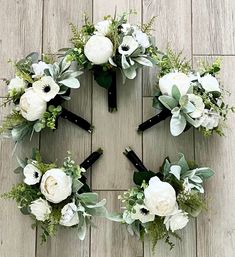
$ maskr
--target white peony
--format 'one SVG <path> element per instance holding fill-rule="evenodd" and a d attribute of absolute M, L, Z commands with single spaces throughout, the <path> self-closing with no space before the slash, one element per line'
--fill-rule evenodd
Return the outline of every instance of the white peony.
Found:
<path fill-rule="evenodd" d="M 204 127 L 208 130 L 218 127 L 220 120 L 220 115 L 217 113 L 213 111 L 206 109 L 205 109 L 202 116 L 199 119 L 199 124 L 203 127 Z"/>
<path fill-rule="evenodd" d="M 132 211 L 131 216 L 131 218 L 134 220 L 140 220 L 141 223 L 146 223 L 154 220 L 155 219 L 155 215 L 150 213 L 150 212 L 145 205 L 142 205 L 136 204 L 133 208 L 135 212 L 134 214 Z"/>
<path fill-rule="evenodd" d="M 191 104 L 195 107 L 195 110 L 189 113 L 189 115 L 193 118 L 198 118 L 202 116 L 205 106 L 201 97 L 193 94 L 188 94 L 188 99 Z"/>
<path fill-rule="evenodd" d="M 210 74 L 208 74 L 206 75 L 202 77 L 201 78 L 199 74 L 198 77 L 198 81 L 206 92 L 212 92 L 214 91 L 221 92 L 221 91 L 218 81 L 215 77 Z"/>
<path fill-rule="evenodd" d="M 190 79 L 187 75 L 181 72 L 176 71 L 167 74 L 160 78 L 159 83 L 159 87 L 162 94 L 166 94 L 170 96 L 172 96 L 172 89 L 173 85 L 177 86 L 182 96 L 186 94 L 190 87 L 191 80 Z"/>
<path fill-rule="evenodd" d="M 124 35 L 123 40 L 121 44 L 118 48 L 119 53 L 126 56 L 130 56 L 139 46 L 138 42 L 131 36 L 125 36 Z"/>
<path fill-rule="evenodd" d="M 38 80 L 32 84 L 32 86 L 34 90 L 44 101 L 48 102 L 52 99 L 59 93 L 60 89 L 59 85 L 55 82 L 51 76 L 45 76 Z"/>
<path fill-rule="evenodd" d="M 110 39 L 104 36 L 98 35 L 94 35 L 90 37 L 90 38 L 87 42 L 84 48 L 84 53 L 88 60 L 93 63 L 97 65 L 103 64 L 108 62 L 109 58 L 112 56 L 113 52 L 113 45 Z"/>
<path fill-rule="evenodd" d="M 13 92 L 14 91 L 19 92 L 25 89 L 26 88 L 26 84 L 24 80 L 21 78 L 17 76 L 15 78 L 11 79 L 9 84 L 8 85 L 8 90 L 11 97 Z"/>
<path fill-rule="evenodd" d="M 184 212 L 181 210 L 177 210 L 170 215 L 171 216 L 166 216 L 164 220 L 164 225 L 165 223 L 166 228 L 168 231 L 171 230 L 173 232 L 180 229 L 184 228 L 187 224 L 189 220 L 189 219 L 186 212 Z"/>
<path fill-rule="evenodd" d="M 32 164 L 27 164 L 23 170 L 23 173 L 25 177 L 24 182 L 25 183 L 28 185 L 33 185 L 39 183 L 42 175 L 41 171 L 36 167 Z"/>
<path fill-rule="evenodd" d="M 96 32 L 95 30 L 94 34 L 99 35 L 101 35 L 106 36 L 109 32 L 110 30 L 111 20 L 106 20 L 98 22 L 95 26 Z"/>
<path fill-rule="evenodd" d="M 40 61 L 37 63 L 32 64 L 32 68 L 34 73 L 35 74 L 31 76 L 34 78 L 39 78 L 43 76 L 44 74 L 44 70 L 49 68 L 48 64 L 44 63 L 46 62 Z"/>
<path fill-rule="evenodd" d="M 30 121 L 34 121 L 40 119 L 46 111 L 47 107 L 47 103 L 37 95 L 37 93 L 32 89 L 34 88 L 30 88 L 25 91 L 25 93 L 21 96 L 20 100 L 20 104 L 19 105 L 21 114 L 26 120 Z"/>
<path fill-rule="evenodd" d="M 60 225 L 66 226 L 68 227 L 76 225 L 79 223 L 78 209 L 76 205 L 73 203 L 68 203 L 62 208 L 61 213 Z"/>
<path fill-rule="evenodd" d="M 140 45 L 144 48 L 148 48 L 150 45 L 149 39 L 148 35 L 140 30 L 135 30 L 137 31 L 134 31 L 133 35 L 136 40 L 139 44 Z"/>
<path fill-rule="evenodd" d="M 175 209 L 177 204 L 176 203 L 176 194 L 174 189 L 170 184 L 166 182 L 162 182 L 158 177 L 154 177 L 149 180 L 149 185 L 144 191 L 144 193 L 145 197 L 144 202 L 149 211 L 153 214 L 160 216 L 166 216 L 171 214 Z"/>
<path fill-rule="evenodd" d="M 48 219 L 51 212 L 51 207 L 46 200 L 40 198 L 32 202 L 29 206 L 31 213 L 35 216 L 37 220 L 42 221 L 44 221 Z"/>
<path fill-rule="evenodd" d="M 42 193 L 46 198 L 49 201 L 53 203 L 58 203 L 64 200 L 69 196 L 71 195 L 72 191 L 72 179 L 71 177 L 66 175 L 64 171 L 61 169 L 56 168 L 46 171 L 45 173 L 42 177 L 40 188 Z"/>

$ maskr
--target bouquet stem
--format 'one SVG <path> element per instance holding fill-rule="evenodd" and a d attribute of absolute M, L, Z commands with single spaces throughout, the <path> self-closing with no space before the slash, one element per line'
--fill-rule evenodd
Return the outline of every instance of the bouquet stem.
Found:
<path fill-rule="evenodd" d="M 138 130 L 138 132 L 142 132 L 148 129 L 164 120 L 170 116 L 171 112 L 169 110 L 165 109 L 163 110 L 158 114 L 154 116 L 146 121 L 139 125 Z"/>
<path fill-rule="evenodd" d="M 135 153 L 129 146 L 127 149 L 126 147 L 124 154 L 135 167 L 138 171 L 143 172 L 148 172 L 148 170 L 144 165 L 137 155 Z"/>
<path fill-rule="evenodd" d="M 90 133 L 92 132 L 93 128 L 91 124 L 87 121 L 81 117 L 71 112 L 64 108 L 62 108 L 62 111 L 60 115 L 62 118 L 66 119 L 83 129 Z"/>
<path fill-rule="evenodd" d="M 112 72 L 112 82 L 111 86 L 108 89 L 108 108 L 109 112 L 116 112 L 117 110 L 117 95 L 116 78 L 116 72 Z"/>
<path fill-rule="evenodd" d="M 89 168 L 93 165 L 96 160 L 98 160 L 103 153 L 103 151 L 100 147 L 98 150 L 90 154 L 80 165 L 80 167 L 81 167 L 87 170 Z"/>

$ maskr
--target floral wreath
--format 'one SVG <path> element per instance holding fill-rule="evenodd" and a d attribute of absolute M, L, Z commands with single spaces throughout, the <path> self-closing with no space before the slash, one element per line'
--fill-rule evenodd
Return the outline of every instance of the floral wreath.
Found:
<path fill-rule="evenodd" d="M 77 78 L 82 72 L 72 69 L 71 63 L 66 56 L 58 62 L 54 62 L 49 56 L 44 55 L 44 60 L 40 62 L 38 53 L 34 52 L 23 59 L 13 64 L 16 70 L 15 78 L 8 80 L 4 79 L 8 88 L 8 92 L 7 96 L 3 97 L 5 100 L 3 104 L 5 106 L 8 104 L 13 103 L 13 107 L 11 112 L 5 119 L 0 129 L 0 134 L 10 131 L 12 137 L 14 141 L 18 142 L 22 140 L 28 135 L 32 136 L 34 132 L 39 132 L 45 128 L 49 128 L 53 130 L 57 128 L 59 117 L 67 119 L 90 133 L 92 128 L 90 123 L 61 106 L 63 102 L 70 99 L 69 95 L 70 95 L 71 88 L 79 88 L 80 84 Z"/>
<path fill-rule="evenodd" d="M 145 236 L 149 236 L 154 248 L 159 240 L 165 240 L 173 249 L 174 245 L 171 240 L 171 236 L 181 239 L 176 232 L 186 226 L 190 217 L 197 217 L 206 206 L 205 201 L 202 196 L 204 192 L 203 183 L 207 178 L 211 177 L 214 173 L 209 167 L 199 167 L 193 162 L 187 162 L 183 154 L 179 154 L 180 158 L 177 162 L 170 162 L 169 157 L 165 158 L 164 162 L 160 169 L 157 173 L 147 169 L 135 153 L 131 148 L 127 148 L 124 154 L 135 167 L 138 170 L 134 172 L 133 180 L 136 186 L 131 188 L 121 196 L 118 197 L 123 205 L 120 222 L 126 224 L 128 232 L 133 235 L 137 235 L 140 239 L 144 240 Z"/>
<path fill-rule="evenodd" d="M 160 69 L 159 73 L 158 88 L 153 99 L 153 107 L 161 111 L 161 112 L 139 125 L 138 131 L 144 131 L 149 128 L 171 116 L 170 125 L 170 131 L 173 136 L 177 136 L 191 127 L 195 127 L 206 136 L 215 132 L 220 135 L 224 135 L 223 130 L 226 119 L 229 111 L 234 111 L 234 107 L 229 107 L 224 100 L 225 93 L 226 93 L 216 77 L 220 70 L 220 61 L 218 58 L 213 64 L 203 63 L 202 62 L 199 71 L 194 71 L 191 67 L 189 62 L 181 58 L 181 53 L 177 55 L 172 50 L 168 49 L 167 53 L 158 57 L 157 65 Z"/>
<path fill-rule="evenodd" d="M 102 150 L 99 149 L 91 154 L 85 161 L 78 165 L 71 158 L 70 153 L 64 160 L 63 166 L 59 167 L 54 163 L 44 163 L 38 150 L 33 149 L 32 158 L 22 160 L 18 159 L 20 166 L 14 172 L 18 174 L 23 174 L 24 178 L 23 182 L 14 186 L 9 193 L 4 194 L 2 197 L 15 200 L 20 211 L 25 215 L 30 215 L 34 221 L 33 228 L 38 227 L 42 227 L 42 232 L 41 236 L 42 242 L 46 242 L 47 238 L 56 234 L 58 226 L 72 227 L 77 229 L 80 240 L 84 240 L 86 233 L 87 225 L 92 224 L 92 218 L 97 216 L 109 218 L 109 214 L 104 206 L 107 200 L 98 201 L 98 194 L 92 192 L 86 182 L 86 178 L 84 174 L 89 167 L 102 155 Z"/>
<path fill-rule="evenodd" d="M 146 66 L 152 67 L 155 63 L 154 58 L 156 54 L 157 50 L 153 42 L 151 34 L 151 28 L 153 24 L 154 18 L 151 19 L 149 23 L 142 26 L 132 25 L 127 22 L 128 13 L 125 13 L 121 16 L 115 17 L 108 16 L 104 17 L 104 20 L 94 24 L 90 23 L 87 17 L 85 17 L 85 23 L 80 31 L 73 25 L 71 25 L 73 36 L 71 40 L 75 48 L 71 49 L 62 49 L 67 50 L 65 55 L 68 55 L 82 67 L 93 71 L 95 81 L 102 87 L 108 90 L 108 106 L 110 112 L 117 111 L 116 82 L 116 73 L 119 68 L 123 76 L 123 84 L 126 79 L 134 79 L 137 74 L 137 69 Z"/>

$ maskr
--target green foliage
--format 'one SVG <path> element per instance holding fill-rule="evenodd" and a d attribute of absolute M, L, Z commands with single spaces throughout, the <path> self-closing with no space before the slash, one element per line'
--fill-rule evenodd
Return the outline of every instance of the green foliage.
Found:
<path fill-rule="evenodd" d="M 221 58 L 216 58 L 214 62 L 210 63 L 206 61 L 200 60 L 199 71 L 200 69 L 201 73 L 202 76 L 209 73 L 210 74 L 214 76 L 216 76 L 220 71 L 221 62 Z"/>
<path fill-rule="evenodd" d="M 150 36 L 152 31 L 154 31 L 153 27 L 155 20 L 157 17 L 158 16 L 153 16 L 149 21 L 149 22 L 142 24 L 141 28 L 142 32 L 143 32 L 149 35 Z"/>
<path fill-rule="evenodd" d="M 15 111 L 13 111 L 12 114 L 11 114 L 7 116 L 6 117 L 3 121 L 3 122 L 0 127 L 0 134 L 1 134 L 8 131 L 8 130 L 12 130 L 15 127 L 19 125 L 21 125 L 27 122 L 25 120 L 19 112 Z"/>

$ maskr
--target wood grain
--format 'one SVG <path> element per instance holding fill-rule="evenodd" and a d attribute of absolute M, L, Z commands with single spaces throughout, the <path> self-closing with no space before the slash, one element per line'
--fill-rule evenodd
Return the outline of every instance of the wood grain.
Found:
<path fill-rule="evenodd" d="M 201 54 L 207 55 L 211 54 L 218 55 L 235 55 L 235 17 L 235 1 L 231 0 L 226 0 L 222 1 L 218 0 L 192 0 L 193 20 L 192 26 L 193 38 L 193 44 L 194 54 L 200 55 Z"/>
<path fill-rule="evenodd" d="M 183 50 L 183 55 L 190 59 L 191 57 L 191 0 L 157 0 L 159 1 L 151 0 L 143 0 L 143 22 L 146 23 L 154 16 L 156 16 L 154 27 L 153 35 L 155 36 L 155 42 L 160 51 L 164 51 L 169 43 L 169 47 L 177 51 Z M 156 80 L 157 68 L 150 69 L 146 68 L 143 74 L 143 78 L 144 84 L 143 83 L 144 93 L 143 91 L 144 96 L 149 96 L 153 95 L 155 90 Z"/>
<path fill-rule="evenodd" d="M 197 227 L 198 232 L 197 237 L 198 245 L 197 249 L 198 257 L 207 257 L 234 256 L 235 248 L 235 217 L 233 212 L 233 208 L 235 200 L 234 176 L 235 154 L 235 119 L 234 115 L 231 115 L 227 123 L 228 129 L 225 128 L 226 137 L 220 137 L 215 135 L 208 139 L 204 139 L 199 133 L 196 133 L 195 144 L 195 156 L 197 161 L 202 164 L 211 167 L 215 170 L 215 176 L 210 179 L 206 184 L 205 188 L 208 205 L 208 211 L 206 212 L 198 218 Z M 235 57 L 224 57 L 222 63 L 221 80 L 225 86 L 232 94 L 228 99 L 231 105 L 235 103 L 235 91 L 233 84 L 235 77 L 233 70 L 235 63 Z M 198 58 L 194 58 L 195 65 L 198 61 Z M 212 58 L 206 58 L 207 60 L 212 61 Z"/>
<path fill-rule="evenodd" d="M 0 0 L 0 11 L 1 20 L 0 31 L 0 59 L 1 73 L 0 77 L 10 78 L 14 75 L 12 66 L 6 62 L 10 59 L 15 60 L 24 57 L 32 51 L 41 51 L 42 13 L 42 1 L 31 0 L 21 1 L 13 1 L 15 0 L 5 1 Z M 35 231 L 31 229 L 31 225 L 32 221 L 28 217 L 21 214 L 15 202 L 1 199 L 0 224 L 0 257 L 10 257 L 19 256 L 30 257 L 34 256 L 35 250 Z M 1 183 L 0 190 L 0 194 L 7 192 L 11 189 L 12 185 L 19 182 L 21 178 L 12 172 L 18 166 L 15 159 L 16 155 L 22 158 L 30 155 L 32 147 L 38 146 L 38 138 L 36 135 L 32 141 L 18 146 L 14 156 L 12 156 L 14 145 L 11 139 L 0 138 L 0 177 Z M 0 120 L 3 120 L 5 115 L 9 114 L 10 108 L 1 108 L 0 113 Z M 5 87 L 0 87 L 0 95 L 5 95 L 7 91 Z"/>
<path fill-rule="evenodd" d="M 99 86 L 94 81 L 93 94 L 93 122 L 95 126 L 95 130 L 92 139 L 92 144 L 93 150 L 101 146 L 104 150 L 104 156 L 100 162 L 93 168 L 92 184 L 94 189 L 125 189 L 129 187 L 132 181 L 131 166 L 125 159 L 122 153 L 128 145 L 132 146 L 141 155 L 141 137 L 136 132 L 137 125 L 141 122 L 141 110 L 142 106 L 141 95 L 142 88 L 141 79 L 141 74 L 140 71 L 136 80 L 128 81 L 123 85 L 121 74 L 118 74 L 117 83 L 118 112 L 114 113 L 109 113 L 107 103 L 107 91 Z M 131 16 L 131 22 L 140 23 L 141 21 L 141 8 L 140 1 L 111 1 L 108 5 L 106 1 L 94 0 L 94 22 L 98 21 L 105 15 L 114 13 L 115 5 L 117 8 L 117 13 L 121 15 L 123 11 L 129 12 L 131 8 L 138 11 L 138 16 Z"/>

